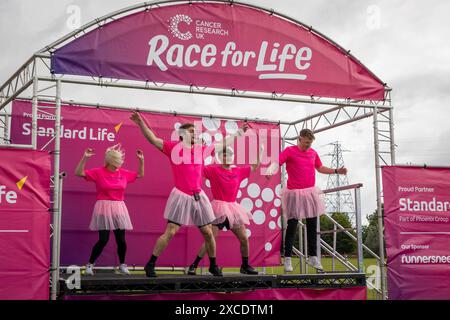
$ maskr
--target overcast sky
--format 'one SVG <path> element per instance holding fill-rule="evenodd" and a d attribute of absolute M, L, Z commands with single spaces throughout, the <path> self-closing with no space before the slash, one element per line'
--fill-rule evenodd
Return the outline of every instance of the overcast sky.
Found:
<path fill-rule="evenodd" d="M 313 27 L 349 50 L 380 78 L 393 88 L 393 104 L 395 108 L 397 162 L 445 166 L 450 166 L 450 133 L 448 104 L 450 100 L 450 23 L 450 2 L 433 0 L 425 1 L 388 0 L 382 1 L 349 0 L 317 1 L 285 0 L 281 1 L 255 0 L 251 2 L 288 15 Z M 82 24 L 113 11 L 138 3 L 138 1 L 122 0 L 99 1 L 87 0 L 72 1 L 66 0 L 0 0 L 0 38 L 1 42 L 0 83 L 4 82 L 22 63 L 38 50 L 71 31 L 73 8 L 79 8 L 80 18 Z M 300 106 L 296 104 L 253 101 L 224 98 L 187 96 L 178 94 L 160 94 L 154 93 L 147 106 L 166 110 L 189 111 L 284 120 L 303 117 L 317 112 L 314 105 Z M 343 127 L 319 135 L 315 147 L 322 156 L 333 151 L 327 144 L 339 140 L 348 152 L 343 155 L 349 171 L 349 183 L 364 183 L 362 208 L 364 215 L 373 212 L 376 207 L 375 195 L 373 141 L 373 127 L 370 119 L 356 124 Z M 134 96 L 105 93 L 91 102 L 105 102 L 119 104 L 135 103 L 141 105 L 144 97 L 138 94 Z M 65 92 L 64 99 L 93 100 L 88 88 L 74 92 Z M 326 188 L 326 177 L 319 177 L 318 186 Z M 324 164 L 330 163 L 331 157 L 323 157 Z"/>

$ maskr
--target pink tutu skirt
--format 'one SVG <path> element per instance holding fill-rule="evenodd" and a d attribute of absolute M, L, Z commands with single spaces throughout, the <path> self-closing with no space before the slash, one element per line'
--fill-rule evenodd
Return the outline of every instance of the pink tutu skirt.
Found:
<path fill-rule="evenodd" d="M 171 193 L 167 202 L 164 214 L 165 219 L 167 220 L 183 226 L 193 226 L 202 227 L 211 224 L 215 219 L 215 218 L 211 204 L 206 194 L 202 190 L 200 194 L 200 200 L 196 201 L 194 197 L 183 192 L 176 188 L 174 188 Z"/>
<path fill-rule="evenodd" d="M 231 230 L 239 227 L 250 224 L 250 220 L 252 220 L 252 215 L 236 202 L 229 202 L 217 200 L 213 200 L 211 203 L 216 219 L 213 223 L 215 225 L 222 224 L 228 218 Z"/>
<path fill-rule="evenodd" d="M 91 221 L 89 229 L 93 231 L 114 230 L 132 230 L 133 228 L 126 205 L 123 201 L 98 200 L 95 204 Z"/>
<path fill-rule="evenodd" d="M 294 219 L 300 220 L 302 219 L 318 217 L 324 214 L 325 210 L 325 206 L 322 191 L 316 187 L 304 189 L 295 189 L 291 190 L 284 188 L 281 193 L 282 204 L 283 214 L 287 220 Z"/>

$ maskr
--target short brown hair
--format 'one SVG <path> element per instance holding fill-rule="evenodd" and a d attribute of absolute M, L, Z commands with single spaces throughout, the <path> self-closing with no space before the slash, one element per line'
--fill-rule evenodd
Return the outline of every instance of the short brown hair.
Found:
<path fill-rule="evenodd" d="M 189 130 L 191 128 L 195 128 L 194 124 L 190 123 L 186 123 L 186 124 L 181 125 L 178 130 L 179 135 L 180 139 L 180 141 L 183 141 L 183 139 L 182 135 L 181 135 L 184 130 Z"/>
<path fill-rule="evenodd" d="M 308 129 L 303 129 L 300 133 L 299 139 L 300 137 L 309 139 L 314 140 L 315 140 L 315 136 L 312 130 Z"/>
<path fill-rule="evenodd" d="M 194 125 L 190 123 L 188 123 L 181 125 L 179 128 L 179 130 L 189 130 L 191 128 L 195 127 Z"/>

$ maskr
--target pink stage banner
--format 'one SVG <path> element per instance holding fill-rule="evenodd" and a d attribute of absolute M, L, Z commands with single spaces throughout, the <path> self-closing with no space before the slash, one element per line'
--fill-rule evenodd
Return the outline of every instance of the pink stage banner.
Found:
<path fill-rule="evenodd" d="M 383 100 L 385 88 L 383 83 L 358 61 L 344 50 L 305 27 L 262 10 L 239 4 L 219 3 L 200 3 L 196 2 L 156 7 L 109 21 L 100 27 L 78 37 L 55 51 L 52 57 L 52 73 L 90 76 L 182 85 L 257 92 L 365 100 Z"/>
<path fill-rule="evenodd" d="M 127 233 L 127 263 L 131 265 L 144 266 L 151 255 L 153 247 L 157 239 L 165 229 L 167 224 L 163 216 L 166 201 L 174 185 L 171 168 L 167 157 L 147 142 L 136 125 L 129 119 L 132 111 L 122 111 L 63 105 L 62 110 L 61 155 L 61 171 L 68 173 L 63 185 L 61 265 L 81 265 L 87 262 L 92 248 L 98 238 L 97 233 L 88 230 L 93 208 L 96 200 L 95 185 L 75 176 L 74 171 L 85 149 L 89 147 L 95 149 L 96 154 L 88 163 L 86 168 L 103 167 L 106 148 L 121 142 L 126 151 L 126 161 L 123 168 L 137 171 L 138 163 L 135 153 L 138 148 L 144 149 L 146 177 L 128 186 L 125 201 L 129 210 L 134 230 Z M 280 207 L 280 174 L 268 181 L 259 171 L 254 173 L 241 184 L 238 201 L 252 213 L 253 220 L 248 228 L 251 252 L 250 259 L 252 264 L 258 266 L 274 266 L 280 263 L 281 228 Z M 177 139 L 176 130 L 182 123 L 194 123 L 197 127 L 197 131 L 208 145 L 221 140 L 227 135 L 235 133 L 242 123 L 208 118 L 196 118 L 143 112 L 143 116 L 156 134 L 166 140 Z M 187 267 L 195 258 L 198 250 L 202 243 L 202 238 L 197 228 L 182 228 L 158 261 L 160 266 Z M 251 145 L 264 144 L 266 149 L 263 161 L 268 162 L 268 155 L 275 159 L 280 147 L 280 135 L 279 126 L 269 124 L 252 122 L 246 136 L 237 139 L 236 145 L 245 142 L 247 150 Z M 29 143 L 31 138 L 31 103 L 27 101 L 15 101 L 13 107 L 12 138 L 14 143 Z M 217 255 L 218 263 L 224 266 L 236 267 L 241 265 L 239 242 L 231 231 L 221 232 L 217 244 L 218 251 Z M 54 128 L 54 116 L 47 114 L 52 109 L 45 109 L 46 113 L 39 112 L 38 131 L 38 146 L 42 147 L 50 143 L 46 150 L 52 150 L 53 145 L 50 141 Z M 97 264 L 99 266 L 111 266 L 118 263 L 114 238 L 113 236 Z M 211 199 L 211 193 L 208 184 L 206 180 L 203 188 Z M 243 159 L 247 164 L 251 159 L 247 152 Z M 208 157 L 207 162 L 213 161 L 213 157 Z M 263 138 L 267 134 L 267 139 Z"/>
<path fill-rule="evenodd" d="M 314 300 L 367 300 L 367 287 L 353 287 L 351 288 L 329 289 L 267 289 L 233 293 L 216 293 L 212 292 L 194 293 L 154 294 L 156 295 L 134 295 L 122 296 L 118 295 L 92 296 L 66 296 L 65 300 L 156 300 L 173 300 L 196 301 L 224 300 L 233 301 L 258 301 L 263 300 L 267 301 L 274 300 L 283 300 L 296 301 L 303 300 L 307 301 Z"/>
<path fill-rule="evenodd" d="M 388 274 L 389 298 L 394 300 L 401 299 L 450 299 L 450 255 L 449 251 L 450 235 L 450 168 L 396 167 L 383 167 L 383 181 L 385 205 L 385 235 L 388 260 Z"/>
<path fill-rule="evenodd" d="M 0 284 L 0 300 L 49 300 L 50 239 L 50 215 L 49 211 L 50 205 L 50 157 L 49 152 L 24 151 L 5 149 L 0 148 Z"/>

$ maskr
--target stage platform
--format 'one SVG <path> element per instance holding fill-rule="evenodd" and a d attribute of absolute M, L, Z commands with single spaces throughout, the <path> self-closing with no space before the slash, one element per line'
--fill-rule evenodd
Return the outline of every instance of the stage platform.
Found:
<path fill-rule="evenodd" d="M 203 292 L 232 293 L 259 290 L 284 289 L 338 289 L 360 287 L 366 287 L 365 274 L 351 273 L 331 273 L 300 275 L 260 275 L 250 276 L 238 274 L 226 274 L 222 277 L 215 277 L 207 275 L 190 276 L 182 275 L 160 275 L 156 278 L 148 278 L 143 275 L 136 275 L 124 276 L 112 272 L 108 273 L 99 273 L 94 276 L 81 276 L 80 287 L 71 289 L 65 281 L 71 276 L 67 274 L 61 274 L 60 281 L 60 299 L 67 296 L 114 295 L 133 295 L 198 293 Z"/>

